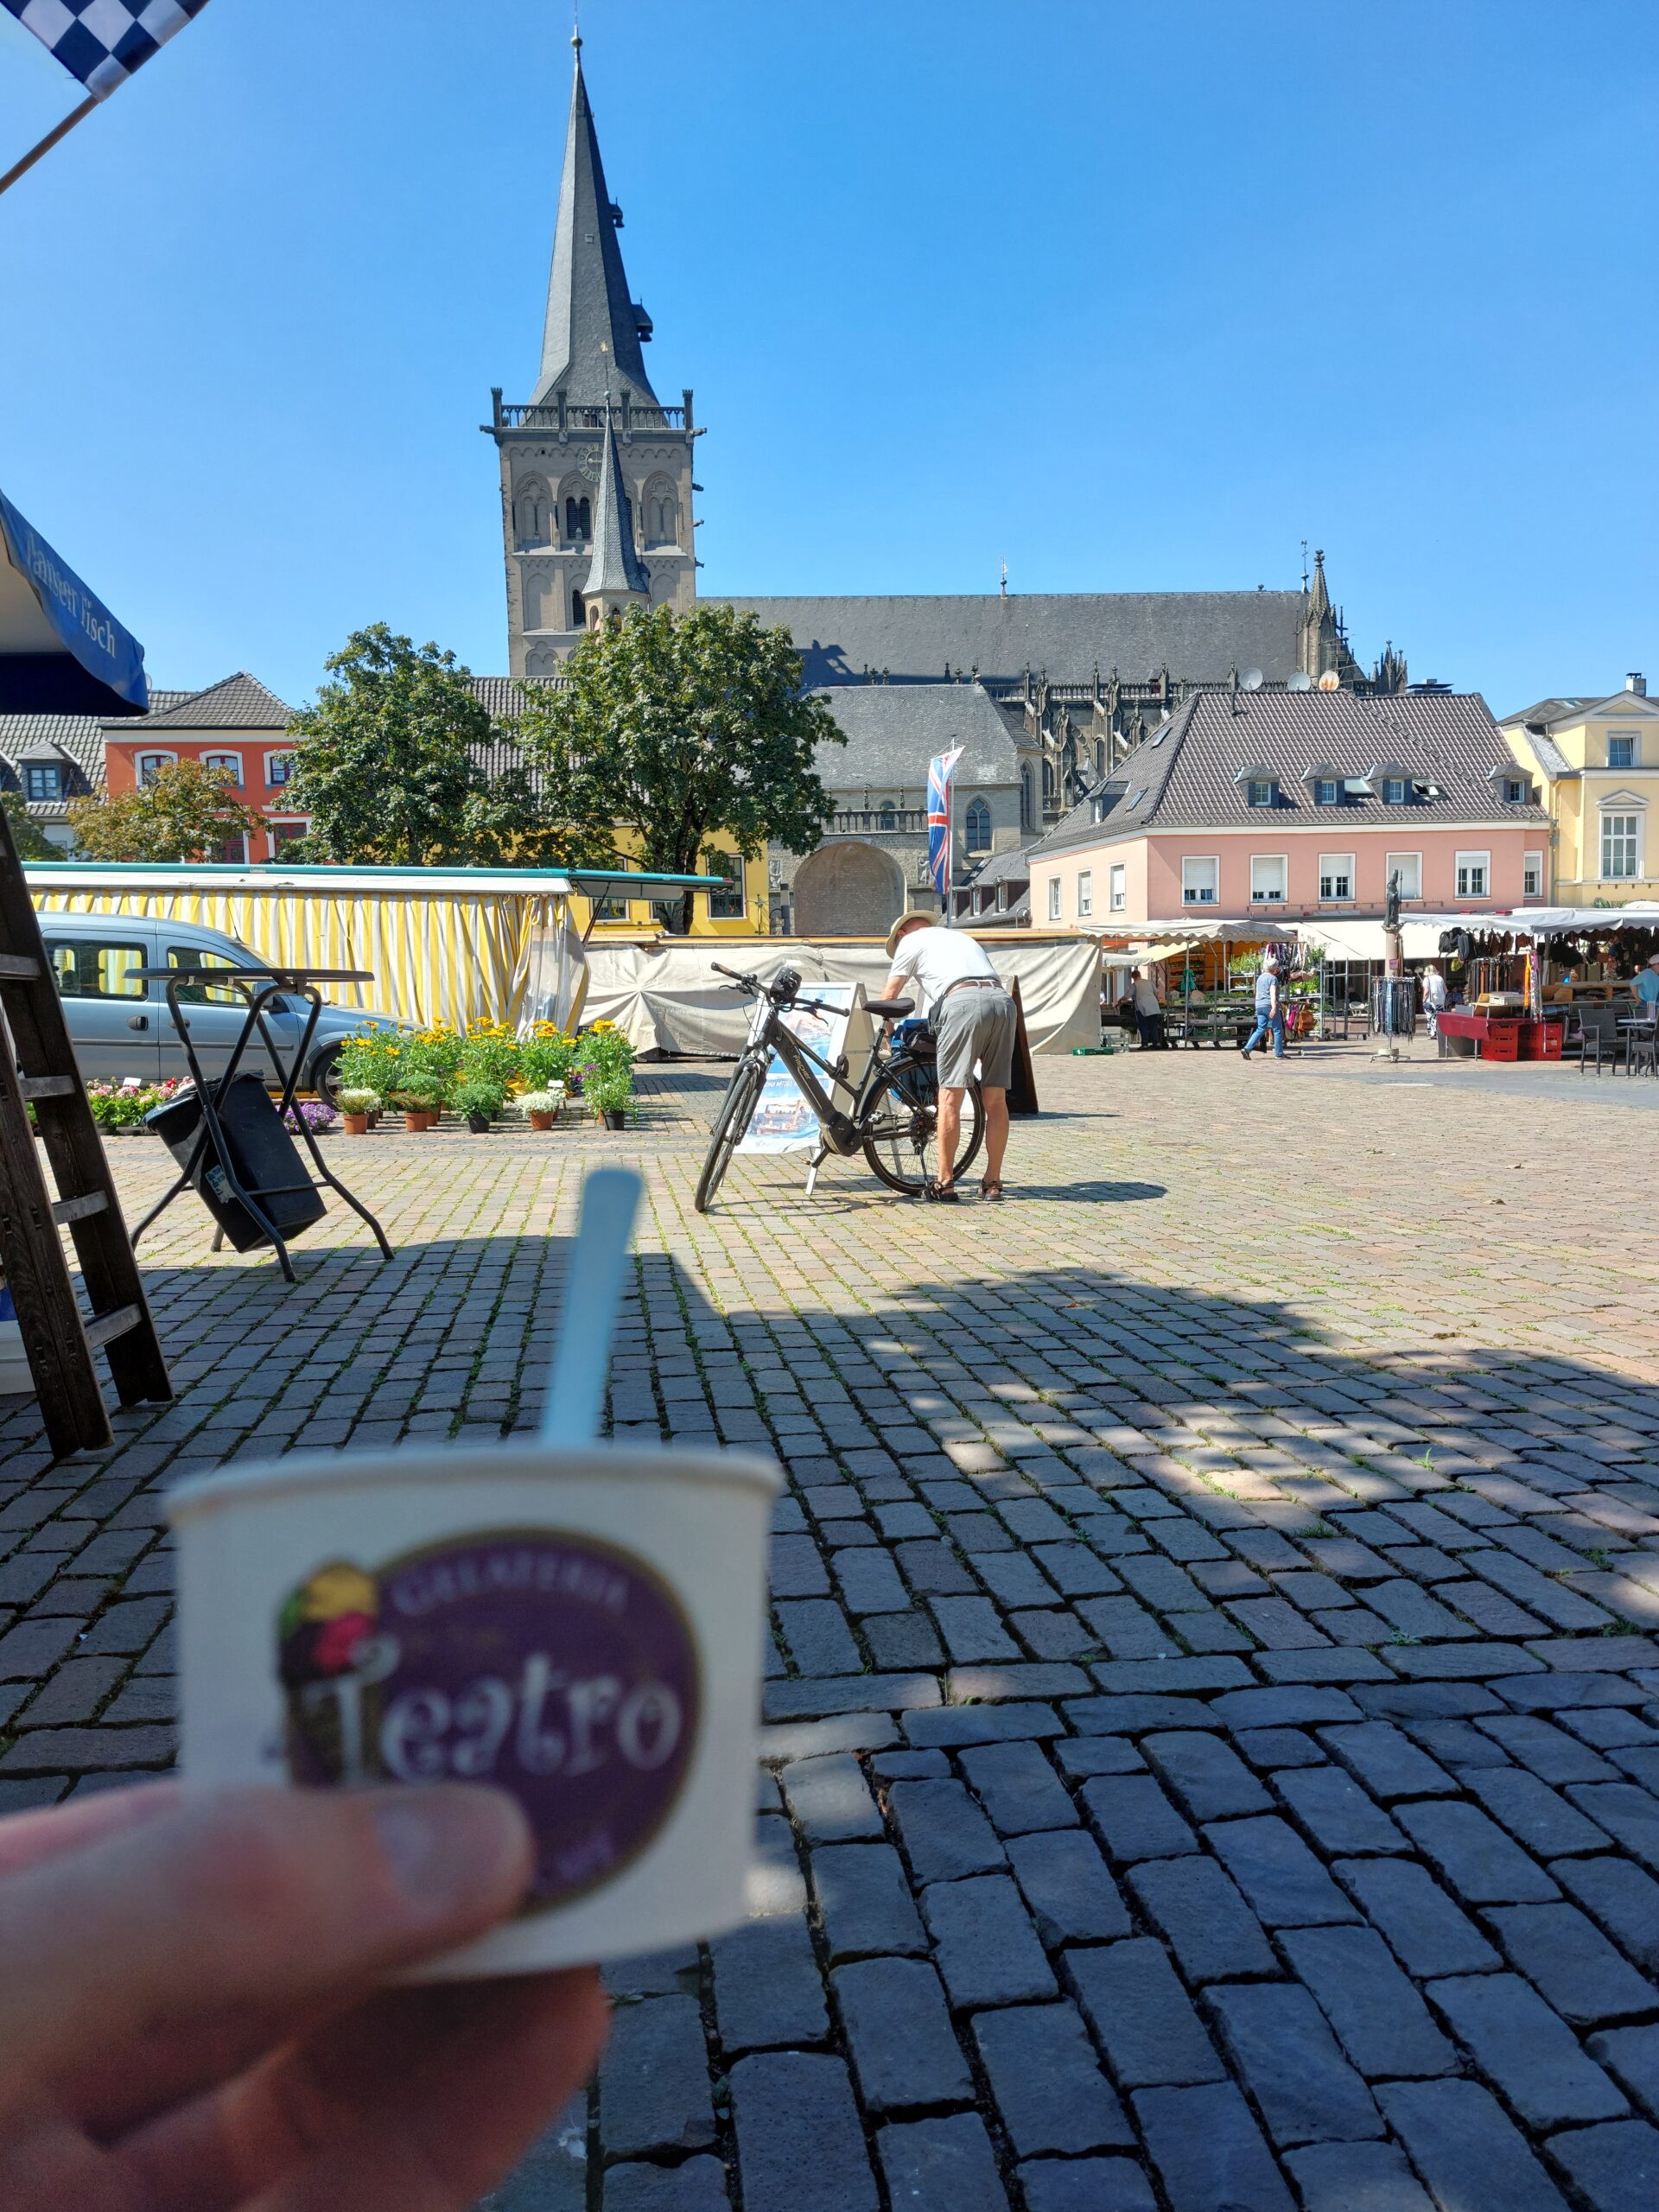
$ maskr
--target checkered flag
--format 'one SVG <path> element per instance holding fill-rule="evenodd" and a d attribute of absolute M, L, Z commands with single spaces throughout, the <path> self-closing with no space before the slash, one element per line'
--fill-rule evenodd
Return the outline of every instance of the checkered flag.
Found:
<path fill-rule="evenodd" d="M 99 101 L 107 97 L 207 4 L 207 0 L 0 0 L 0 5 L 15 16 Z"/>

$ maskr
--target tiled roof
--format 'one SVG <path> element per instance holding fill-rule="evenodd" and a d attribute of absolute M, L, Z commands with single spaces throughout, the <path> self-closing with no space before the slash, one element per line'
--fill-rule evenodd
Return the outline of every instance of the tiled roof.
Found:
<path fill-rule="evenodd" d="M 964 751 L 954 775 L 957 788 L 1008 785 L 1018 781 L 1017 755 L 1006 723 L 988 694 L 978 685 L 939 683 L 932 685 L 862 685 L 823 689 L 818 693 L 849 739 L 846 747 L 823 746 L 814 764 L 827 789 L 843 792 L 874 788 L 925 792 L 929 761 L 935 756 L 959 744 Z"/>
<path fill-rule="evenodd" d="M 1605 696 L 1581 696 L 1549 697 L 1503 718 L 1503 727 L 1522 726 L 1548 729 L 1571 725 L 1592 716 L 1616 716 L 1627 714 L 1640 716 L 1659 715 L 1659 702 L 1643 693 L 1623 690 Z"/>
<path fill-rule="evenodd" d="M 1309 602 L 1300 591 L 1207 592 L 728 598 L 714 601 L 757 613 L 765 625 L 787 626 L 805 660 L 804 681 L 810 686 L 859 683 L 868 668 L 897 680 L 938 683 L 950 671 L 1016 678 L 1028 668 L 1056 682 L 1089 683 L 1095 671 L 1143 682 L 1166 667 L 1176 679 L 1224 682 L 1231 671 L 1260 668 L 1270 681 L 1281 681 L 1296 671 L 1301 626 Z"/>
<path fill-rule="evenodd" d="M 1516 765 L 1478 694 L 1360 695 L 1345 691 L 1194 695 L 1033 849 L 1045 855 L 1138 830 L 1267 825 L 1273 820 L 1324 818 L 1355 825 L 1548 822 L 1547 810 L 1534 802 L 1508 804 L 1498 798 L 1490 774 Z M 1319 807 L 1306 775 L 1318 766 L 1344 783 L 1370 777 L 1382 766 L 1399 769 L 1408 782 L 1430 786 L 1433 795 L 1389 806 L 1373 793 L 1335 807 Z M 1278 784 L 1279 803 L 1274 810 L 1250 807 L 1238 772 L 1257 766 Z"/>
<path fill-rule="evenodd" d="M 987 860 L 963 879 L 964 884 L 970 883 L 976 888 L 988 887 L 1003 880 L 1027 882 L 1031 874 L 1029 849 L 1022 849 L 996 854 Z"/>
<path fill-rule="evenodd" d="M 96 715 L 37 714 L 0 715 L 0 788 L 21 789 L 20 763 L 26 755 L 38 757 L 43 749 L 54 747 L 71 759 L 74 770 L 65 798 L 81 796 L 102 788 L 104 780 L 104 721 Z M 152 704 L 168 709 L 191 695 L 184 691 L 151 690 Z M 30 814 L 45 819 L 61 816 L 60 803 L 35 801 L 29 806 Z M 137 730 L 147 727 L 149 716 L 126 718 L 111 727 Z"/>
<path fill-rule="evenodd" d="M 239 672 L 198 691 L 168 695 L 175 703 L 158 711 L 153 694 L 151 710 L 139 723 L 146 729 L 208 729 L 251 728 L 285 731 L 294 710 L 250 674 Z M 112 735 L 133 727 L 130 721 L 110 725 Z"/>

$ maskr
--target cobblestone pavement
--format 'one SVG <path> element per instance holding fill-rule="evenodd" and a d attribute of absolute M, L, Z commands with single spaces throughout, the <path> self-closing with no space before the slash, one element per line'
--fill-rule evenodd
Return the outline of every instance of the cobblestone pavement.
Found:
<path fill-rule="evenodd" d="M 341 1141 L 340 1157 L 399 1245 L 384 1270 L 334 1216 L 286 1291 L 268 1262 L 209 1255 L 200 1214 L 177 1207 L 145 1254 L 181 1401 L 122 1420 L 112 1453 L 51 1467 L 29 1408 L 0 1423 L 0 1807 L 39 1803 L 165 1765 L 172 1750 L 163 1486 L 178 1474 L 284 1444 L 494 1436 L 534 1421 L 582 1169 L 598 1158 L 643 1160 L 651 1197 L 611 1399 L 619 1432 L 772 1444 L 791 1475 L 779 1513 L 753 1916 L 709 1948 L 614 1967 L 615 2031 L 599 2083 L 489 2203 L 502 2212 L 1649 2212 L 1659 2190 L 1659 1306 L 1652 1153 L 1611 1083 L 1482 1075 L 1435 1086 L 1368 1067 L 1361 1047 L 1340 1065 L 1242 1067 L 1231 1054 L 1039 1062 L 1046 1113 L 1016 1128 L 1007 1204 L 917 1208 L 838 1166 L 807 1201 L 796 1160 L 740 1161 L 711 1219 L 690 1198 L 721 1071 L 656 1073 L 643 1133 Z M 160 1155 L 136 1139 L 115 1152 L 130 1211 L 160 1185 Z"/>

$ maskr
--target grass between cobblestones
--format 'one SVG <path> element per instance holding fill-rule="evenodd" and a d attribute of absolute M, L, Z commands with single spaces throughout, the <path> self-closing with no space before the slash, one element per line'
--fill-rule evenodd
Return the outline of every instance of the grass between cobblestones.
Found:
<path fill-rule="evenodd" d="M 751 1918 L 710 1945 L 608 1969 L 616 2027 L 600 2081 L 489 2202 L 493 2212 L 1224 2212 L 1618 2210 L 1659 2200 L 1659 1243 L 1629 1100 L 1582 1084 L 1396 1083 L 1353 1053 L 1335 1066 L 1243 1071 L 1230 1055 L 1039 1063 L 1046 1113 L 1015 1129 L 1005 1206 L 908 1206 L 842 1164 L 806 1199 L 799 1160 L 740 1160 L 709 1219 L 690 1200 L 723 1070 L 645 1070 L 642 1130 L 333 1141 L 398 1249 L 386 1268 L 332 1214 L 286 1290 L 268 1262 L 209 1254 L 203 1216 L 181 1204 L 142 1255 L 181 1395 L 174 1408 L 120 1415 L 111 1452 L 52 1466 L 30 1407 L 0 1421 L 0 1810 L 133 1780 L 171 1763 L 170 1569 L 160 1500 L 182 1473 L 293 1446 L 494 1438 L 536 1424 L 582 1173 L 596 1160 L 639 1160 L 650 1192 L 610 1391 L 616 1433 L 767 1445 L 790 1474 L 778 1511 Z M 159 1152 L 111 1145 L 130 1217 L 162 1186 Z"/>

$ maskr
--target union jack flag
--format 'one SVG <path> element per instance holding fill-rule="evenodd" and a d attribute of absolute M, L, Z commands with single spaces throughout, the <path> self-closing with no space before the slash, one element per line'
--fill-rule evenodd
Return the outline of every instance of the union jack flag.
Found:
<path fill-rule="evenodd" d="M 948 898 L 951 885 L 952 843 L 950 807 L 950 781 L 963 748 L 959 746 L 930 761 L 927 783 L 928 865 L 934 886 L 942 899 Z"/>

